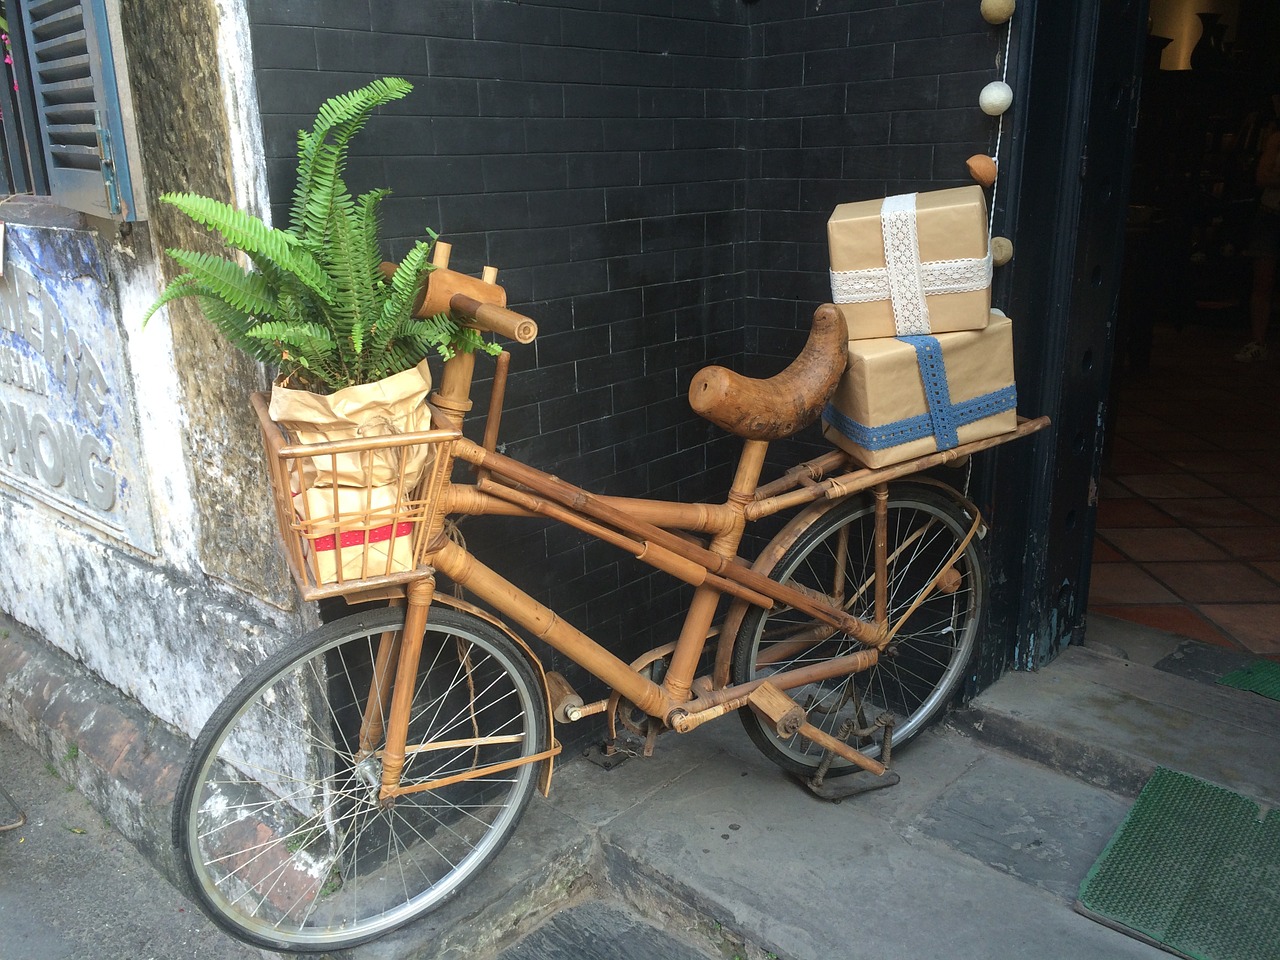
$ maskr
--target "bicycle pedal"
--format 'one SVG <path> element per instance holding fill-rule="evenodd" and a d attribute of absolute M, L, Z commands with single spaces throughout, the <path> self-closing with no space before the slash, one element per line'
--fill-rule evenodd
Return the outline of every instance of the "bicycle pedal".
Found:
<path fill-rule="evenodd" d="M 838 803 L 849 797 L 897 785 L 900 781 L 900 775 L 895 771 L 886 771 L 883 775 L 879 776 L 863 771 L 846 776 L 824 780 L 820 783 L 811 778 L 793 775 L 795 779 L 816 797 L 834 803 Z"/>

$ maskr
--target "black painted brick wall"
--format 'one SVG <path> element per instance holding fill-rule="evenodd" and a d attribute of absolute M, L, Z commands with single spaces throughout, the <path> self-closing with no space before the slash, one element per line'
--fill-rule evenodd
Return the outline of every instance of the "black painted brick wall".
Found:
<path fill-rule="evenodd" d="M 985 24 L 974 0 L 805 0 L 801 2 L 761 0 L 750 7 L 752 54 L 748 83 L 751 108 L 745 137 L 749 155 L 744 351 L 746 371 L 760 377 L 778 370 L 800 346 L 814 305 L 830 298 L 825 223 L 836 204 L 970 183 L 964 162 L 969 156 L 994 150 L 996 126 L 976 105 L 983 85 L 999 77 L 996 58 L 1003 50 L 1004 31 Z M 793 442 L 775 445 L 770 459 L 779 465 L 826 449 L 814 428 Z"/>
<path fill-rule="evenodd" d="M 428 224 L 454 245 L 452 266 L 473 273 L 489 263 L 499 267 L 511 304 L 541 323 L 537 345 L 515 349 L 502 435 L 508 452 L 594 490 L 617 494 L 719 499 L 728 485 L 737 444 L 691 414 L 684 396 L 694 371 L 712 361 L 770 376 L 800 347 L 813 306 L 827 298 L 825 221 L 836 202 L 965 182 L 964 157 L 989 148 L 994 126 L 975 106 L 981 85 L 994 78 L 998 36 L 979 19 L 977 0 L 759 0 L 286 0 L 248 0 L 274 214 L 283 220 L 292 188 L 294 137 L 322 100 L 384 74 L 403 75 L 417 86 L 409 99 L 386 107 L 359 138 L 347 180 L 355 191 L 385 185 L 395 191 L 384 207 L 390 256 L 399 256 Z M 624 656 L 669 639 L 684 590 L 568 530 L 535 524 L 470 522 L 466 529 L 476 552 Z M 781 457 L 818 451 L 812 431 L 782 448 Z"/>

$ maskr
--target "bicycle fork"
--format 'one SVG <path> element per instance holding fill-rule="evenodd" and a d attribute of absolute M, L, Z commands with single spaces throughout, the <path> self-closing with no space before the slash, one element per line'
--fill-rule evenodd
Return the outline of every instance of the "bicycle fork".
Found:
<path fill-rule="evenodd" d="M 386 717 L 379 801 L 384 808 L 390 806 L 399 792 L 401 776 L 405 762 L 408 726 L 428 613 L 436 585 L 434 575 L 412 581 L 406 590 L 408 602 L 404 628 L 397 640 L 384 635 L 379 646 L 375 675 L 360 739 L 362 752 L 368 736 L 371 748 L 376 743 L 374 718 L 369 715 L 376 701 L 378 705 L 377 726 L 382 726 L 381 717 Z M 387 687 L 383 679 L 389 679 L 391 664 L 395 664 L 395 679 L 390 691 L 390 713 L 386 714 Z"/>

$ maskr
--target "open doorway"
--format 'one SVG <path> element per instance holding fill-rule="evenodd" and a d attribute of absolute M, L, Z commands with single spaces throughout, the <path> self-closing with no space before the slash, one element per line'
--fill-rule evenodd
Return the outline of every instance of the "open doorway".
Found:
<path fill-rule="evenodd" d="M 1259 197 L 1254 173 L 1268 133 L 1280 125 L 1280 8 L 1269 0 L 1150 0 L 1149 34 L 1134 162 L 1107 442 L 1091 577 L 1090 611 L 1151 626 L 1225 648 L 1280 658 L 1280 360 L 1273 309 L 1268 309 L 1270 357 L 1235 359 L 1251 338 L 1250 302 L 1258 256 L 1267 254 L 1265 231 L 1259 235 Z"/>

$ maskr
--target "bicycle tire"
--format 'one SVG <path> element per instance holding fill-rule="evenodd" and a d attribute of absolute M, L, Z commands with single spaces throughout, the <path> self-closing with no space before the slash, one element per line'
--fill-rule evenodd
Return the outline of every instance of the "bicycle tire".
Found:
<path fill-rule="evenodd" d="M 404 607 L 388 607 L 349 616 L 308 633 L 248 674 L 217 708 L 198 737 L 177 789 L 172 828 L 181 867 L 202 910 L 224 930 L 253 945 L 281 951 L 317 952 L 347 948 L 374 939 L 425 914 L 452 896 L 496 855 L 512 833 L 534 789 L 539 763 L 531 762 L 469 780 L 401 796 L 389 808 L 378 804 L 381 763 L 377 752 L 358 757 L 359 725 L 369 693 L 379 636 L 403 628 Z M 499 628 L 467 612 L 431 607 L 414 694 L 402 784 L 420 783 L 545 750 L 548 730 L 541 685 L 526 656 Z M 501 736 L 501 743 L 440 746 L 442 741 L 473 740 Z"/>
<path fill-rule="evenodd" d="M 954 564 L 959 577 L 954 592 L 935 591 L 905 622 L 871 670 L 791 689 L 788 693 L 807 711 L 810 723 L 835 737 L 844 721 L 853 718 L 857 727 L 866 730 L 885 710 L 894 716 L 892 745 L 906 744 L 952 699 L 975 649 L 987 588 L 987 568 L 976 536 Z M 837 503 L 800 532 L 765 575 L 831 596 L 838 582 L 844 591 L 846 612 L 874 621 L 874 499 L 864 492 Z M 890 486 L 888 504 L 888 622 L 892 627 L 962 543 L 972 524 L 956 502 L 926 485 L 905 483 Z M 747 613 L 737 634 L 731 674 L 736 683 L 854 652 L 862 646 L 847 634 L 836 633 L 792 655 L 761 665 L 761 654 L 814 622 L 789 606 L 769 611 L 756 607 Z M 739 712 L 749 737 L 768 758 L 788 772 L 808 777 L 817 769 L 824 751 L 799 734 L 784 741 L 750 708 Z M 854 745 L 869 758 L 881 755 L 883 731 L 859 738 Z M 861 768 L 839 758 L 831 765 L 828 776 L 850 774 Z M 840 537 L 845 536 L 847 563 L 837 581 Z"/>

